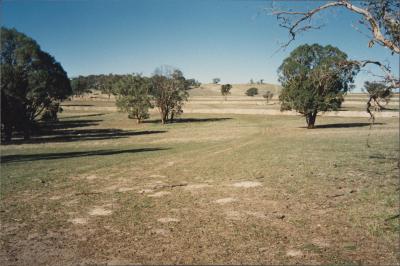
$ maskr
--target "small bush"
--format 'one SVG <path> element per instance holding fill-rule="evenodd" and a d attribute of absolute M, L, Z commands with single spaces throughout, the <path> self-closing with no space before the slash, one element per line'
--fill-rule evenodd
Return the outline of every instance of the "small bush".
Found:
<path fill-rule="evenodd" d="M 251 96 L 258 95 L 258 89 L 254 87 L 250 88 L 246 91 L 245 95 L 246 94 L 247 96 Z"/>
<path fill-rule="evenodd" d="M 267 91 L 263 96 L 263 98 L 265 98 L 268 104 L 269 100 L 271 100 L 273 97 L 273 93 L 269 91 Z"/>

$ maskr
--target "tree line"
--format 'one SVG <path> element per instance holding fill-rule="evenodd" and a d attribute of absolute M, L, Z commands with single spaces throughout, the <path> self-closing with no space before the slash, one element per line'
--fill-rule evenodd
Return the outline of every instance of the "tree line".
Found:
<path fill-rule="evenodd" d="M 109 95 L 116 95 L 116 104 L 120 111 L 127 112 L 130 118 L 136 119 L 138 123 L 149 116 L 149 108 L 157 107 L 160 112 L 162 124 L 172 121 L 183 112 L 182 107 L 188 96 L 188 89 L 200 86 L 199 82 L 194 79 L 186 79 L 179 69 L 165 66 L 157 68 L 151 78 L 136 74 L 114 75 L 116 74 L 79 76 L 70 80 L 61 65 L 49 54 L 41 50 L 36 41 L 15 29 L 10 29 L 3 27 L 0 29 L 1 39 L 1 52 L 0 56 L 1 72 L 1 135 L 3 141 L 10 141 L 14 132 L 22 132 L 24 139 L 29 139 L 33 130 L 39 126 L 39 121 L 57 121 L 57 114 L 62 111 L 60 103 L 73 95 L 80 96 L 93 90 L 98 90 Z"/>
<path fill-rule="evenodd" d="M 115 95 L 117 108 L 123 112 L 127 112 L 129 118 L 136 119 L 137 123 L 149 117 L 149 109 L 155 107 L 159 110 L 161 117 L 161 123 L 171 122 L 183 112 L 182 108 L 189 95 L 187 91 L 192 88 L 200 86 L 200 82 L 194 79 L 186 79 L 182 71 L 170 66 L 161 66 L 155 70 L 151 77 L 147 77 L 140 74 L 129 74 L 117 75 L 113 74 L 103 75 L 99 75 L 79 76 L 71 79 L 73 95 L 80 96 L 93 90 L 98 90 L 110 96 Z"/>
<path fill-rule="evenodd" d="M 151 77 L 146 77 L 139 74 L 113 75 L 115 74 L 81 76 L 75 77 L 70 80 L 59 62 L 49 54 L 42 50 L 35 40 L 14 29 L 9 29 L 1 27 L 1 52 L 0 56 L 1 72 L 1 123 L 2 139 L 10 141 L 14 131 L 23 132 L 24 138 L 29 139 L 33 128 L 37 126 L 37 120 L 57 120 L 57 115 L 61 110 L 60 103 L 73 95 L 79 96 L 94 89 L 98 90 L 109 95 L 116 95 L 116 104 L 120 111 L 127 112 L 129 117 L 135 119 L 138 123 L 149 117 L 149 109 L 155 107 L 159 110 L 162 124 L 171 122 L 183 112 L 182 107 L 188 97 L 188 89 L 200 86 L 199 82 L 194 79 L 186 79 L 181 71 L 172 67 L 163 66 L 157 69 Z M 295 110 L 305 116 L 308 128 L 313 128 L 318 112 L 338 110 L 344 100 L 343 96 L 353 87 L 354 78 L 362 66 L 349 59 L 346 53 L 331 45 L 323 46 L 318 44 L 306 45 L 300 46 L 291 52 L 278 69 L 279 79 L 283 88 L 279 96 L 282 110 Z M 395 85 L 384 82 L 365 83 L 365 88 L 370 96 L 367 106 L 367 110 L 373 119 L 371 111 L 371 103 L 376 103 L 379 109 L 381 99 L 387 102 Z M 231 84 L 223 84 L 221 88 L 221 94 L 226 98 L 232 88 Z M 253 88 L 248 95 L 255 95 L 257 91 Z M 263 98 L 271 99 L 273 95 L 269 94 Z M 220 78 L 214 78 L 214 83 L 220 82 Z M 396 84 L 399 82 L 391 80 Z"/>

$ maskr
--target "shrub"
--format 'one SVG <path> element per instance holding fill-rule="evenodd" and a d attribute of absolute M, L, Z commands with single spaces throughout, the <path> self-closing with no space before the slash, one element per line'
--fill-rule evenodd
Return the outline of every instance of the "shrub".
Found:
<path fill-rule="evenodd" d="M 250 88 L 246 91 L 245 95 L 246 94 L 247 96 L 251 96 L 258 95 L 258 89 L 254 87 Z"/>

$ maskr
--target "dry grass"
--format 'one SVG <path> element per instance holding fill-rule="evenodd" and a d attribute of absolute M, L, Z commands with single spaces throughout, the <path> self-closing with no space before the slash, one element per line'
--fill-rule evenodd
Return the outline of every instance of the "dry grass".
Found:
<path fill-rule="evenodd" d="M 182 122 L 163 126 L 152 122 L 136 125 L 123 114 L 65 111 L 57 134 L 43 137 L 30 144 L 18 143 L 1 147 L 2 157 L 1 179 L 2 265 L 103 263 L 116 264 L 140 263 L 153 264 L 290 264 L 343 263 L 398 264 L 399 219 L 384 220 L 398 213 L 398 163 L 399 141 L 398 119 L 382 117 L 370 132 L 367 119 L 356 118 L 319 117 L 316 123 L 322 127 L 314 130 L 304 129 L 304 118 L 293 116 L 219 115 L 185 115 Z"/>

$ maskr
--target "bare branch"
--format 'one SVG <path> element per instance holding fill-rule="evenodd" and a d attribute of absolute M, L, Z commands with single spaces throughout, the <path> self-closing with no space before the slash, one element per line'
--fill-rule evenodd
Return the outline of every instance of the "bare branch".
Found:
<path fill-rule="evenodd" d="M 377 65 L 383 71 L 385 75 L 384 80 L 385 82 L 390 83 L 390 88 L 393 89 L 400 88 L 400 81 L 398 78 L 394 77 L 390 69 L 379 61 L 367 60 L 359 61 L 353 60 L 348 62 L 351 64 L 355 64 L 361 67 L 361 68 L 364 67 L 369 64 Z"/>
<path fill-rule="evenodd" d="M 334 7 L 343 7 L 349 10 L 362 16 L 369 24 L 367 27 L 369 28 L 373 36 L 373 41 L 381 45 L 390 49 L 394 53 L 400 54 L 400 47 L 390 40 L 384 37 L 379 27 L 379 24 L 370 12 L 367 10 L 354 5 L 347 0 L 338 0 L 320 6 L 312 10 L 305 12 L 279 11 L 272 12 L 272 14 L 276 16 L 278 21 L 281 21 L 280 26 L 288 29 L 291 37 L 287 43 L 282 46 L 286 47 L 295 39 L 297 32 L 305 31 L 312 28 L 307 28 L 307 26 L 300 26 L 304 21 L 309 20 L 317 13 L 323 10 Z M 293 22 L 290 18 L 292 16 L 301 16 Z"/>

